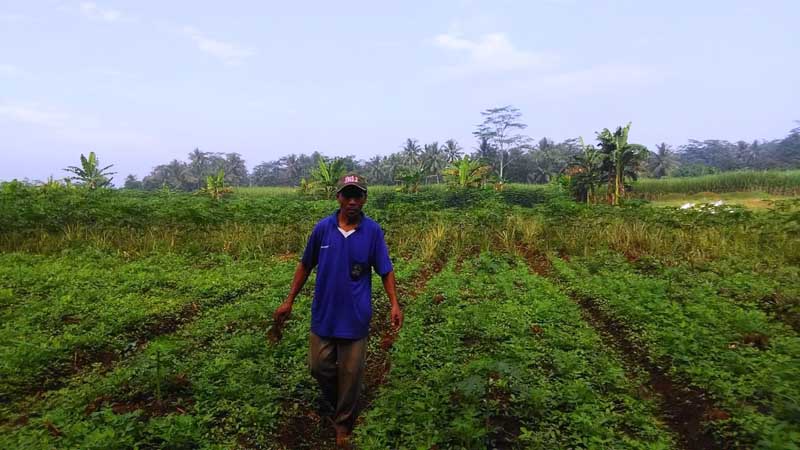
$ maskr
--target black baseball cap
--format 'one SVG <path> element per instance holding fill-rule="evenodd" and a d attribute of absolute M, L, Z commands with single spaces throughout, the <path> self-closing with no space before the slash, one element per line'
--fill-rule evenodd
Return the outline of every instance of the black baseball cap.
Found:
<path fill-rule="evenodd" d="M 363 192 L 367 193 L 367 184 L 365 179 L 361 176 L 357 174 L 353 173 L 349 173 L 340 178 L 337 184 L 337 194 L 343 189 L 348 186 L 355 186 L 362 190 Z"/>

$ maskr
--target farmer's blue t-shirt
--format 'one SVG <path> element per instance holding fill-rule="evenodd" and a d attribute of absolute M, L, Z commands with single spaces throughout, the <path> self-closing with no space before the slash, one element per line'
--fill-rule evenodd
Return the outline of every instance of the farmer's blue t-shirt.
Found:
<path fill-rule="evenodd" d="M 371 279 L 372 267 L 382 278 L 393 270 L 382 228 L 377 223 L 362 213 L 361 220 L 354 232 L 345 238 L 338 228 L 338 209 L 334 214 L 323 219 L 314 227 L 301 260 L 304 266 L 309 269 L 317 265 L 317 273 L 314 298 L 312 305 L 311 331 L 320 337 L 335 338 L 360 339 L 367 336 L 372 313 L 371 296 Z"/>

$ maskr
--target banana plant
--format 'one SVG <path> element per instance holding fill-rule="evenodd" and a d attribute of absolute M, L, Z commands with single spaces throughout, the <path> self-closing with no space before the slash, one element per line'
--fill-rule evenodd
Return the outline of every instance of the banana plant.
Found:
<path fill-rule="evenodd" d="M 397 181 L 402 185 L 395 190 L 407 193 L 417 193 L 419 190 L 419 186 L 422 180 L 425 172 L 423 168 L 406 168 L 399 173 Z"/>
<path fill-rule="evenodd" d="M 448 183 L 451 188 L 459 188 L 480 187 L 484 185 L 491 170 L 491 166 L 483 164 L 478 160 L 471 160 L 468 155 L 462 158 L 457 160 L 449 167 L 443 171 Z"/>
<path fill-rule="evenodd" d="M 311 181 L 307 183 L 307 189 L 310 184 L 310 190 L 317 192 L 326 198 L 333 198 L 335 194 L 338 181 L 346 172 L 346 168 L 344 164 L 344 160 L 337 158 L 328 163 L 320 156 L 317 161 L 318 167 L 311 172 Z"/>
<path fill-rule="evenodd" d="M 232 188 L 224 186 L 224 170 L 220 169 L 216 175 L 210 175 L 206 177 L 206 186 L 202 187 L 199 192 L 209 196 L 216 201 L 226 194 L 232 192 Z"/>
<path fill-rule="evenodd" d="M 625 175 L 635 177 L 635 171 L 648 154 L 646 147 L 628 142 L 628 137 L 631 124 L 630 122 L 624 127 L 619 127 L 612 133 L 608 128 L 604 129 L 599 133 L 597 138 L 600 143 L 600 148 L 604 155 L 604 168 L 608 176 L 608 184 L 609 200 L 612 205 L 619 205 L 619 200 L 624 194 L 624 181 Z"/>
<path fill-rule="evenodd" d="M 88 158 L 81 154 L 80 159 L 81 163 L 80 167 L 74 166 L 70 166 L 62 170 L 75 174 L 71 179 L 80 182 L 91 190 L 109 186 L 114 177 L 109 177 L 117 172 L 106 172 L 114 164 L 101 168 L 99 166 L 99 160 L 94 152 L 90 152 Z"/>

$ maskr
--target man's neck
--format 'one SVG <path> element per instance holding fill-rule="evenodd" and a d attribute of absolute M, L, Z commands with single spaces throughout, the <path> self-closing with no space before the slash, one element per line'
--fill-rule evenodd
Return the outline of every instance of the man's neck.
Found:
<path fill-rule="evenodd" d="M 341 209 L 338 215 L 338 225 L 341 227 L 356 227 L 360 222 L 362 214 L 359 212 L 356 217 L 352 219 L 345 214 Z"/>

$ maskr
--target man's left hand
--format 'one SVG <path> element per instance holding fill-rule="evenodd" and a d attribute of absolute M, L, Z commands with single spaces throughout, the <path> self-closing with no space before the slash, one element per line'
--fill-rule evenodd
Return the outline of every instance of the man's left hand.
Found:
<path fill-rule="evenodd" d="M 399 306 L 396 305 L 391 308 L 391 322 L 394 332 L 398 332 L 402 326 L 403 322 L 403 314 Z"/>

